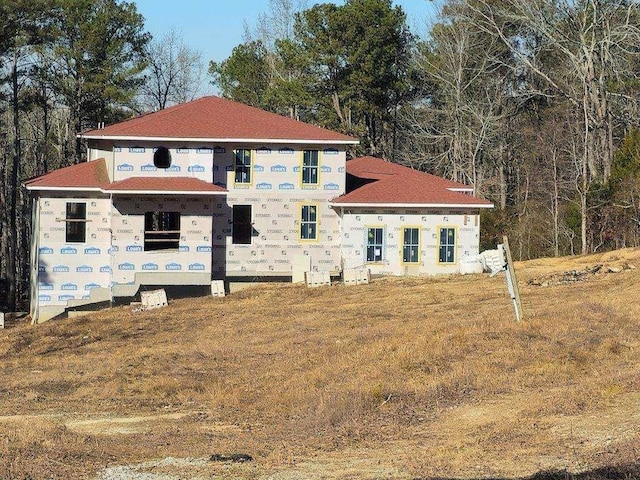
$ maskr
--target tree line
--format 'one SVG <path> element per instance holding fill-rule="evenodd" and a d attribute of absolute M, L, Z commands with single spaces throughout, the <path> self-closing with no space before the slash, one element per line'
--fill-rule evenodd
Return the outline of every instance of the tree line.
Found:
<path fill-rule="evenodd" d="M 362 140 L 349 155 L 371 154 L 475 186 L 476 194 L 492 200 L 497 207 L 483 217 L 483 248 L 490 248 L 506 233 L 518 259 L 596 251 L 638 245 L 640 238 L 640 132 L 638 128 L 639 4 L 630 0 L 441 0 L 424 36 L 411 33 L 405 12 L 389 0 L 347 0 L 340 5 L 327 2 L 308 6 L 304 0 L 269 0 L 268 11 L 257 15 L 254 25 L 246 25 L 243 41 L 224 62 L 210 62 L 208 76 L 224 97 L 352 135 Z M 145 29 L 144 20 L 133 2 L 114 0 L 0 0 L 0 309 L 24 308 L 28 300 L 31 203 L 20 181 L 83 160 L 85 147 L 76 135 L 81 131 L 196 98 L 204 82 L 202 55 L 185 44 L 175 31 L 155 40 Z"/>

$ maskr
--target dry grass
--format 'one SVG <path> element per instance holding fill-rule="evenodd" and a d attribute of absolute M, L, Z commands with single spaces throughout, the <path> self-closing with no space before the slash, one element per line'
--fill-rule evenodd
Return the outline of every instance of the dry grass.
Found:
<path fill-rule="evenodd" d="M 312 288 L 280 284 L 248 289 L 223 299 L 205 298 L 173 301 L 168 308 L 138 314 L 125 307 L 39 326 L 19 325 L 0 332 L 0 479 L 53 478 L 90 478 L 107 465 L 133 464 L 166 457 L 201 458 L 215 454 L 246 453 L 255 460 L 245 465 L 211 463 L 177 467 L 181 478 L 373 478 L 516 477 L 565 478 L 583 471 L 582 478 L 605 478 L 613 472 L 637 479 L 640 450 L 640 303 L 636 300 L 640 282 L 640 250 L 625 250 L 594 256 L 524 262 L 516 265 L 527 322 L 516 324 L 502 275 L 378 280 L 367 286 Z M 619 273 L 591 275 L 585 281 L 544 287 L 529 285 L 530 279 L 598 264 L 627 268 Z M 154 464 L 153 471 L 172 471 Z"/>

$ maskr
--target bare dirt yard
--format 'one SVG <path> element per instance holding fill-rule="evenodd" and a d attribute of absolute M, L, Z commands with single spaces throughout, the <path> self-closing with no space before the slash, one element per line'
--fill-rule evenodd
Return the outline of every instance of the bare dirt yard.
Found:
<path fill-rule="evenodd" d="M 374 280 L 370 285 L 314 288 L 287 284 L 258 285 L 226 297 L 172 300 L 167 308 L 143 312 L 124 306 L 37 326 L 14 322 L 0 332 L 0 479 L 166 480 L 228 478 L 289 480 L 294 479 L 583 479 L 640 479 L 640 249 L 628 249 L 596 255 L 515 263 L 526 321 L 516 323 L 503 274 Z"/>

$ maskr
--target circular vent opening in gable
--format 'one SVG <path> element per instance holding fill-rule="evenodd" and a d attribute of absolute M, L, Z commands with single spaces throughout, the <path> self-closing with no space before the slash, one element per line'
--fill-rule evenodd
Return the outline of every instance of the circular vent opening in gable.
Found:
<path fill-rule="evenodd" d="M 154 161 L 154 167 L 158 168 L 168 169 L 171 165 L 171 155 L 169 150 L 165 146 L 161 146 L 156 149 L 153 159 Z"/>

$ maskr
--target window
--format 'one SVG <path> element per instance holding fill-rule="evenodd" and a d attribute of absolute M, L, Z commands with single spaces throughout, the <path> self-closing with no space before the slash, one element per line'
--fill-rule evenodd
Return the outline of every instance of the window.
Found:
<path fill-rule="evenodd" d="M 65 234 L 65 241 L 68 243 L 84 243 L 86 240 L 86 203 L 67 202 L 66 207 L 66 214 L 65 221 L 66 225 Z"/>
<path fill-rule="evenodd" d="M 440 228 L 439 256 L 439 263 L 455 263 L 455 228 Z"/>
<path fill-rule="evenodd" d="M 313 240 L 317 239 L 317 206 L 311 205 L 303 205 L 302 208 L 301 223 L 300 238 L 303 240 Z"/>
<path fill-rule="evenodd" d="M 171 155 L 169 150 L 165 146 L 161 146 L 156 149 L 153 156 L 154 166 L 158 168 L 165 169 L 169 168 L 171 165 Z"/>
<path fill-rule="evenodd" d="M 403 263 L 419 263 L 419 228 L 404 228 L 403 239 Z"/>
<path fill-rule="evenodd" d="M 180 237 L 180 212 L 145 212 L 145 219 L 144 244 L 144 251 L 150 251 L 172 249 L 178 249 Z"/>
<path fill-rule="evenodd" d="M 304 184 L 318 184 L 318 150 L 305 150 L 303 153 L 302 182 Z"/>
<path fill-rule="evenodd" d="M 235 151 L 235 183 L 251 183 L 251 150 L 247 149 L 239 149 Z"/>
<path fill-rule="evenodd" d="M 252 233 L 253 229 L 251 221 L 251 205 L 233 205 L 232 232 L 232 244 L 251 244 Z"/>
<path fill-rule="evenodd" d="M 383 244 L 384 228 L 367 228 L 366 262 L 381 262 L 383 259 Z"/>

